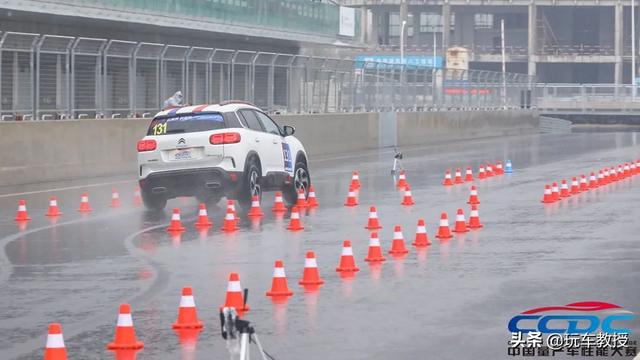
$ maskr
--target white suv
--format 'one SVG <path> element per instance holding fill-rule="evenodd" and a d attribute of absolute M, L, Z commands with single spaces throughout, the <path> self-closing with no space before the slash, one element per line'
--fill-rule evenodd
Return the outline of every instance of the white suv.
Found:
<path fill-rule="evenodd" d="M 255 194 L 260 198 L 264 190 L 282 190 L 286 201 L 291 204 L 295 202 L 298 189 L 303 189 L 306 195 L 311 181 L 304 147 L 293 135 L 295 128 L 288 126 L 280 127 L 267 115 L 252 104 L 238 101 L 229 101 L 214 105 L 189 106 L 159 112 L 151 122 L 147 134 L 137 145 L 139 183 L 144 204 L 148 209 L 159 210 L 164 208 L 168 199 L 183 196 L 196 196 L 199 201 L 211 204 L 216 203 L 224 196 L 239 200 L 242 205 L 247 206 Z"/>

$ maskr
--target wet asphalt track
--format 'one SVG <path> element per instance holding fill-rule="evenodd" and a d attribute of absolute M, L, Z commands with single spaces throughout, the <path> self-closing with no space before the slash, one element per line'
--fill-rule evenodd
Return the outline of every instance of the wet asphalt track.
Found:
<path fill-rule="evenodd" d="M 392 161 L 390 149 L 311 160 L 311 173 L 321 207 L 302 219 L 306 229 L 296 234 L 284 230 L 287 219 L 276 219 L 269 211 L 258 227 L 243 219 L 242 230 L 232 235 L 219 232 L 224 209 L 208 209 L 215 228 L 206 235 L 193 230 L 197 207 L 195 200 L 174 199 L 168 207 L 180 207 L 187 232 L 174 239 L 164 231 L 171 212 L 152 214 L 132 205 L 133 177 L 89 179 L 0 189 L 0 305 L 0 351 L 2 359 L 40 359 L 48 322 L 61 322 L 70 359 L 113 359 L 104 346 L 112 339 L 119 303 L 131 302 L 138 337 L 146 344 L 137 359 L 199 359 L 228 358 L 219 330 L 217 308 L 223 303 L 229 271 L 239 272 L 243 287 L 250 288 L 248 319 L 252 321 L 266 350 L 277 359 L 506 359 L 507 321 L 527 308 L 589 300 L 610 301 L 640 314 L 640 226 L 639 222 L 640 176 L 574 197 L 547 209 L 539 202 L 544 184 L 640 157 L 640 134 L 628 133 L 586 133 L 487 139 L 404 149 L 407 175 L 417 205 L 400 207 L 401 198 L 389 173 Z M 468 214 L 468 184 L 447 188 L 440 185 L 445 168 L 478 166 L 479 162 L 512 159 L 515 173 L 479 182 L 480 214 L 484 229 L 441 242 L 434 238 L 440 212 L 447 211 L 452 221 L 459 206 Z M 417 218 L 425 218 L 432 247 L 417 253 L 413 247 L 403 260 L 388 259 L 381 267 L 371 268 L 363 261 L 368 247 L 368 231 L 364 229 L 370 204 L 376 204 L 383 228 L 379 233 L 384 251 L 389 249 L 394 224 L 402 225 L 408 247 L 413 239 Z M 207 324 L 196 345 L 181 345 L 172 329 L 182 286 L 193 285 L 199 316 Z M 271 285 L 273 260 L 284 259 L 290 287 L 295 293 L 286 304 L 274 304 L 264 294 Z M 305 294 L 297 284 L 307 250 L 315 250 L 324 286 L 317 292 Z M 335 273 L 343 239 L 351 239 L 360 271 L 352 280 L 342 280 Z M 343 208 L 351 171 L 359 169 L 362 185 L 358 208 Z M 19 231 L 13 219 L 19 198 L 25 198 L 32 219 L 25 230 Z M 63 214 L 54 226 L 44 215 L 50 194 L 56 194 Z M 84 217 L 76 212 L 82 191 L 88 191 L 94 212 Z M 119 209 L 108 208 L 111 187 L 119 188 L 124 206 Z M 270 208 L 273 193 L 266 195 L 263 210 Z M 637 337 L 640 323 L 633 326 Z"/>

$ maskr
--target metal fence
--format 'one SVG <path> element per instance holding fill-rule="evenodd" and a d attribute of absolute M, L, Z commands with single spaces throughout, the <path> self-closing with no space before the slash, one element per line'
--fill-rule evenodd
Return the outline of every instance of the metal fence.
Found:
<path fill-rule="evenodd" d="M 541 113 L 554 114 L 640 114 L 640 89 L 636 88 L 635 93 L 632 85 L 598 84 L 535 84 L 533 94 L 537 107 Z"/>
<path fill-rule="evenodd" d="M 528 107 L 531 103 L 530 89 L 534 79 L 523 74 L 502 74 L 497 72 L 449 70 L 397 64 L 358 62 L 352 60 L 237 50 L 179 46 L 153 43 L 6 32 L 0 35 L 0 114 L 4 120 L 88 118 L 148 117 L 160 109 L 164 100 L 180 89 L 184 93 L 185 104 L 214 103 L 232 99 L 248 100 L 267 111 L 303 113 L 402 110 L 503 108 Z"/>

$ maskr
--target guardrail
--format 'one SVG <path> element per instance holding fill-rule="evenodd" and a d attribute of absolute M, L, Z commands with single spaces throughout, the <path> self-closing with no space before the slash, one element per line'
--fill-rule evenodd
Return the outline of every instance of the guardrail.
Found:
<path fill-rule="evenodd" d="M 535 84 L 534 89 L 535 104 L 541 113 L 556 114 L 574 114 L 578 113 L 601 114 L 640 114 L 640 91 L 638 88 L 634 94 L 632 85 L 596 84 Z"/>

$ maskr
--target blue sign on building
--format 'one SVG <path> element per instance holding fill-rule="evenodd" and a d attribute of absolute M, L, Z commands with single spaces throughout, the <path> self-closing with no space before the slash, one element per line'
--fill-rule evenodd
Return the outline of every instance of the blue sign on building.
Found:
<path fill-rule="evenodd" d="M 385 69 L 399 68 L 401 64 L 401 57 L 398 55 L 359 55 L 355 57 L 356 63 L 356 68 L 362 69 L 367 63 L 367 68 L 372 68 L 374 67 L 373 63 L 383 63 L 386 65 L 379 65 L 378 68 L 387 68 Z M 406 55 L 403 60 L 404 65 L 411 67 L 422 68 L 443 68 L 443 57 L 439 56 Z"/>

